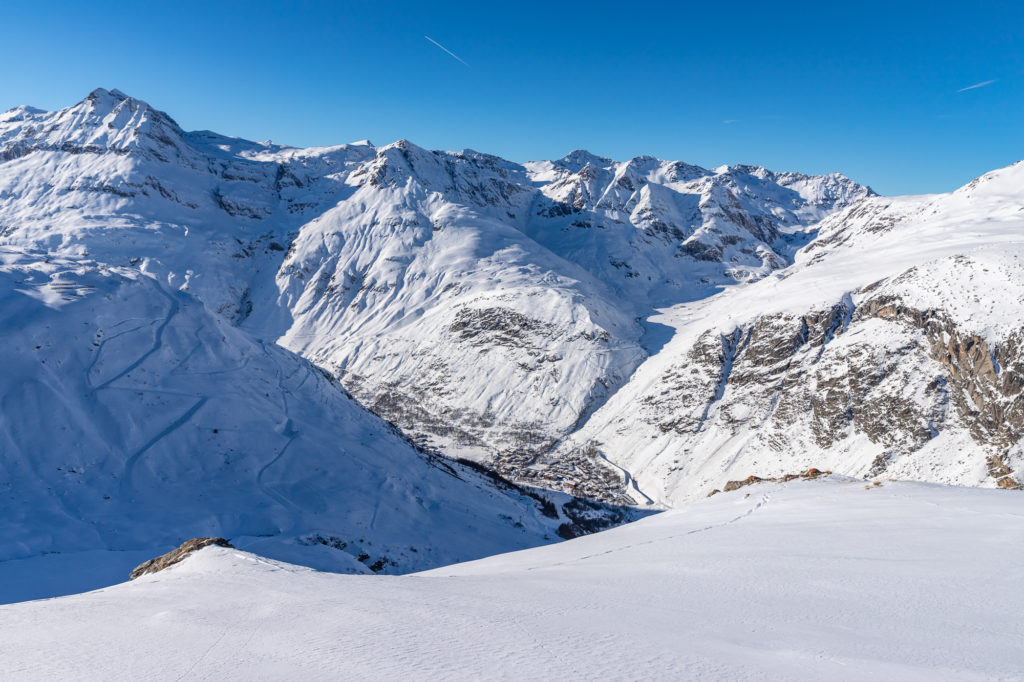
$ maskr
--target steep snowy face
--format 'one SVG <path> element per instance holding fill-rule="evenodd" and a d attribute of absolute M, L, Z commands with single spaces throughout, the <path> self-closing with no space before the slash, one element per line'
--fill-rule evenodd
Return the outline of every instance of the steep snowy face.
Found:
<path fill-rule="evenodd" d="M 578 151 L 558 161 L 519 165 L 474 152 L 429 152 L 403 140 L 384 148 L 348 176 L 351 193 L 301 230 L 277 277 L 283 305 L 295 320 L 280 342 L 337 373 L 367 405 L 433 446 L 489 461 L 506 475 L 621 501 L 639 501 L 622 489 L 623 476 L 588 448 L 565 451 L 555 460 L 546 455 L 614 393 L 645 356 L 638 320 L 649 315 L 651 301 L 677 302 L 706 296 L 724 284 L 760 277 L 790 261 L 795 248 L 809 237 L 801 231 L 822 217 L 871 193 L 839 175 L 817 178 L 742 166 L 711 171 L 647 157 L 620 164 Z"/>
<path fill-rule="evenodd" d="M 565 434 L 626 379 L 644 355 L 638 343 L 641 331 L 631 311 L 618 306 L 611 291 L 580 267 L 561 258 L 516 229 L 515 216 L 527 213 L 538 193 L 523 182 L 521 168 L 480 154 L 440 154 L 402 142 L 380 149 L 375 158 L 351 174 L 352 195 L 301 229 L 278 275 L 282 306 L 295 318 L 280 342 L 334 372 L 373 410 L 450 451 L 481 458 L 506 449 L 527 460 Z"/>
<path fill-rule="evenodd" d="M 972 485 L 1019 487 L 1024 458 L 1024 268 L 1024 163 L 988 174 L 948 195 L 894 199 L 870 198 L 823 221 L 817 239 L 796 255 L 796 264 L 764 280 L 694 304 L 667 310 L 656 321 L 677 328 L 676 336 L 662 352 L 642 365 L 627 385 L 575 436 L 576 444 L 587 442 L 630 471 L 650 496 L 671 504 L 703 495 L 726 481 L 751 475 L 772 476 L 807 467 L 826 468 L 857 476 L 909 478 Z"/>
<path fill-rule="evenodd" d="M 131 98 L 117 90 L 96 89 L 78 104 L 53 114 L 28 107 L 19 107 L 0 115 L 0 121 L 3 125 L 0 142 L 5 148 L 3 159 L 8 160 L 43 150 L 77 153 L 96 153 L 135 154 L 142 157 L 164 161 L 189 156 L 182 139 L 183 131 L 169 116 L 150 107 L 147 103 Z"/>
<path fill-rule="evenodd" d="M 0 116 L 0 233 L 3 243 L 66 257 L 89 258 L 106 264 L 131 266 L 146 258 L 151 270 L 172 285 L 193 291 L 215 312 L 237 320 L 245 316 L 251 304 L 249 293 L 271 279 L 283 256 L 291 231 L 328 203 L 342 185 L 338 176 L 368 153 L 365 146 L 340 147 L 309 152 L 236 140 L 205 132 L 185 133 L 164 113 L 119 92 L 99 89 L 72 107 L 52 113 L 19 107 Z"/>
<path fill-rule="evenodd" d="M 405 572 L 540 544 L 579 532 L 561 510 L 567 496 L 544 496 L 498 483 L 474 470 L 417 450 L 391 426 L 363 409 L 324 371 L 272 344 L 259 342 L 210 312 L 193 295 L 173 289 L 136 269 L 104 266 L 2 249 L 0 253 L 0 317 L 17 322 L 0 328 L 6 368 L 0 376 L 0 518 L 0 561 L 51 553 L 152 548 L 154 555 L 196 535 L 221 535 L 262 554 L 342 572 Z M 601 512 L 580 507 L 580 514 Z"/>

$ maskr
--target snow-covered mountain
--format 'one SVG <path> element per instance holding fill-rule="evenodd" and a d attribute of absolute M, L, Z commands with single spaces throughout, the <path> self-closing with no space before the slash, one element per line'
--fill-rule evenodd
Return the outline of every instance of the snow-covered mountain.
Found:
<path fill-rule="evenodd" d="M 96 90 L 80 103 L 55 113 L 20 107 L 0 116 L 0 239 L 7 246 L 50 256 L 137 269 L 199 299 L 207 309 L 262 339 L 274 340 L 332 372 L 369 408 L 431 447 L 488 462 L 506 475 L 598 498 L 629 502 L 619 471 L 585 449 L 540 461 L 625 383 L 658 339 L 642 324 L 654 304 L 701 298 L 725 284 L 756 279 L 789 261 L 813 222 L 871 192 L 840 176 L 810 177 L 743 166 L 710 170 L 643 157 L 621 164 L 577 151 L 558 161 L 520 165 L 475 152 L 429 152 L 405 141 L 377 149 L 366 143 L 302 150 L 182 130 L 169 116 L 117 91 Z"/>
<path fill-rule="evenodd" d="M 867 199 L 822 221 L 817 237 L 796 256 L 796 263 L 749 287 L 738 287 L 701 301 L 664 310 L 655 320 L 677 331 L 660 354 L 646 361 L 623 388 L 574 437 L 577 443 L 600 443 L 600 451 L 631 472 L 649 496 L 670 504 L 706 494 L 726 481 L 751 475 L 774 476 L 812 466 L 864 477 L 894 477 L 969 485 L 1018 487 L 1024 459 L 1024 323 L 1024 163 L 990 173 L 948 195 Z"/>
<path fill-rule="evenodd" d="M 301 215 L 340 193 L 333 170 L 373 154 L 360 145 L 313 153 L 270 149 L 205 133 L 183 133 L 169 117 L 117 92 L 96 91 L 76 106 L 52 114 L 24 108 L 5 113 L 0 121 L 0 307 L 4 370 L 0 377 L 0 517 L 0 561 L 94 550 L 159 550 L 199 534 L 225 535 L 262 554 L 345 572 L 405 572 L 549 542 L 636 515 L 510 484 L 493 475 L 414 447 L 398 430 L 360 406 L 330 373 L 241 327 L 253 300 L 276 301 L 274 276 Z M 248 159 L 264 153 L 275 153 L 275 162 Z"/>
<path fill-rule="evenodd" d="M 642 320 L 651 313 L 651 302 L 699 299 L 725 284 L 755 279 L 787 263 L 810 223 L 870 192 L 839 176 L 816 178 L 746 167 L 710 171 L 644 157 L 622 165 L 578 151 L 557 162 L 521 166 L 482 154 L 428 152 L 404 141 L 378 150 L 375 160 L 350 174 L 351 195 L 300 231 L 278 276 L 284 304 L 295 318 L 280 342 L 333 371 L 374 410 L 444 450 L 490 461 L 511 477 L 540 476 L 546 485 L 570 482 L 576 492 L 603 495 L 607 470 L 579 452 L 538 467 L 536 459 L 573 430 L 624 383 L 647 354 Z"/>
<path fill-rule="evenodd" d="M 1020 680 L 1024 675 L 1020 646 L 1024 636 L 1024 594 L 1019 583 L 1024 524 L 1017 495 L 1001 491 L 961 489 L 915 483 L 887 483 L 878 487 L 851 480 L 832 479 L 752 488 L 722 495 L 619 528 L 567 542 L 405 577 L 328 575 L 232 549 L 208 547 L 161 572 L 88 594 L 0 607 L 5 677 L 10 679 L 97 678 L 336 679 L 340 676 L 394 679 L 537 679 L 810 680 Z"/>
<path fill-rule="evenodd" d="M 347 399 L 345 391 L 427 450 L 475 460 L 518 482 L 620 504 L 674 504 L 706 494 L 730 479 L 792 472 L 812 466 L 859 476 L 909 477 L 974 485 L 1015 486 L 1020 460 L 1020 238 L 1023 221 L 1020 165 L 995 172 L 950 195 L 890 199 L 838 175 L 810 176 L 742 165 L 710 169 L 643 156 L 619 163 L 578 150 L 559 160 L 518 164 L 480 153 L 427 151 L 407 141 L 302 149 L 182 130 L 169 116 L 117 91 L 96 90 L 80 103 L 53 113 L 22 107 L 0 114 L 0 245 L 7 253 L 5 306 L 39 322 L 17 363 L 19 378 L 45 386 L 37 411 L 56 415 L 49 428 L 21 413 L 3 423 L 9 444 L 36 432 L 35 449 L 87 452 L 88 461 L 156 462 L 159 449 L 205 476 L 222 451 L 220 423 L 245 404 L 246 441 L 228 445 L 251 459 L 247 486 L 258 496 L 277 465 L 259 474 L 295 432 L 312 440 L 301 458 L 292 444 L 285 459 L 316 471 L 330 441 L 342 450 L 367 453 L 365 491 L 394 474 L 395 509 L 423 495 L 409 492 L 419 469 L 438 471 L 430 459 Z M 529 516 L 529 542 L 540 542 L 567 519 L 536 516 L 538 502 L 517 495 L 493 518 Z M 35 344 L 65 355 L 68 369 L 58 389 L 33 353 Z M 133 387 L 130 404 L 110 403 L 100 413 L 101 392 L 156 383 L 160 398 Z M 344 489 L 355 475 L 338 468 L 314 497 Z M 140 489 L 158 486 L 160 470 L 130 465 Z M 275 389 L 278 375 L 311 379 L 291 386 L 286 411 Z M 35 451 L 7 446 L 3 457 L 31 467 Z M 442 505 L 462 494 L 457 484 L 431 494 Z M 333 414 L 365 425 L 355 432 L 333 425 Z M 371 446 L 363 433 L 384 434 L 388 447 Z M 41 491 L 54 487 L 48 470 L 37 475 Z"/>
<path fill-rule="evenodd" d="M 477 470 L 416 449 L 398 431 L 357 404 L 329 374 L 276 345 L 259 341 L 212 313 L 197 299 L 139 271 L 2 249 L 0 253 L 0 314 L 11 323 L 0 328 L 5 370 L 0 377 L 0 455 L 4 476 L 0 486 L 0 561 L 58 553 L 165 549 L 197 534 L 232 536 L 237 546 L 271 556 L 343 572 L 405 572 L 553 541 L 579 533 L 576 523 L 602 510 L 571 506 L 567 496 L 517 488 Z"/>

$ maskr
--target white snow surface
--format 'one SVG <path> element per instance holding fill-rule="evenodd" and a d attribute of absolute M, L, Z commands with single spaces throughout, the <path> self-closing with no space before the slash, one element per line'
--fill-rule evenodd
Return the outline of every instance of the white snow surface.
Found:
<path fill-rule="evenodd" d="M 163 553 L 190 537 L 222 534 L 248 550 L 325 569 L 352 572 L 417 570 L 557 540 L 558 520 L 541 514 L 538 501 L 413 447 L 394 427 L 367 411 L 328 373 L 261 335 L 274 325 L 242 328 L 255 302 L 261 316 L 277 319 L 275 275 L 295 229 L 339 200 L 345 174 L 377 153 L 365 143 L 301 150 L 199 132 L 184 132 L 167 115 L 121 92 L 98 89 L 74 106 L 53 113 L 23 107 L 0 114 L 0 318 L 4 363 L 0 383 L 0 573 L 11 578 L 0 590 L 0 599 L 63 593 L 109 584 L 141 555 Z M 60 565 L 65 581 L 47 574 Z"/>
<path fill-rule="evenodd" d="M 875 487 L 850 479 L 834 479 L 750 487 L 577 540 L 407 576 L 353 576 L 321 573 L 236 550 L 208 547 L 160 573 L 91 593 L 0 607 L 0 646 L 6 679 L 330 679 L 364 677 L 383 679 L 454 679 L 1011 680 L 1024 679 L 1024 598 L 1018 569 L 1024 560 L 1024 518 L 1018 496 L 1010 492 L 891 482 Z"/>

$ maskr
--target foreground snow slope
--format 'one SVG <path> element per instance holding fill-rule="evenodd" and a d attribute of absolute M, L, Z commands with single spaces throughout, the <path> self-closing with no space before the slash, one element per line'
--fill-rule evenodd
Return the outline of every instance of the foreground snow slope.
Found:
<path fill-rule="evenodd" d="M 166 571 L 107 589 L 71 597 L 0 607 L 0 638 L 5 674 L 15 679 L 131 679 L 154 678 L 227 679 L 372 677 L 395 678 L 820 679 L 1021 679 L 1024 675 L 1024 597 L 1018 573 L 1024 557 L 1024 518 L 1018 496 L 1010 492 L 888 482 L 877 488 L 854 480 L 827 480 L 747 488 L 606 532 L 563 543 L 403 577 L 346 576 L 320 573 L 233 550 L 208 548 Z"/>

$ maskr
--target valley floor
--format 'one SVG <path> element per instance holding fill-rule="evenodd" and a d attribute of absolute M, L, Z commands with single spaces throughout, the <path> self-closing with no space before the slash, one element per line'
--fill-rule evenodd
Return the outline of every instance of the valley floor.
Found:
<path fill-rule="evenodd" d="M 0 607 L 0 653 L 5 677 L 19 679 L 337 679 L 341 678 L 482 679 L 1024 679 L 1024 598 L 1020 568 L 1024 563 L 1024 499 L 1017 492 L 889 482 L 877 487 L 851 479 L 830 478 L 816 481 L 752 486 L 612 530 L 567 542 L 400 577 L 336 575 L 267 560 L 242 551 L 210 547 L 161 573 L 86 594 Z"/>

